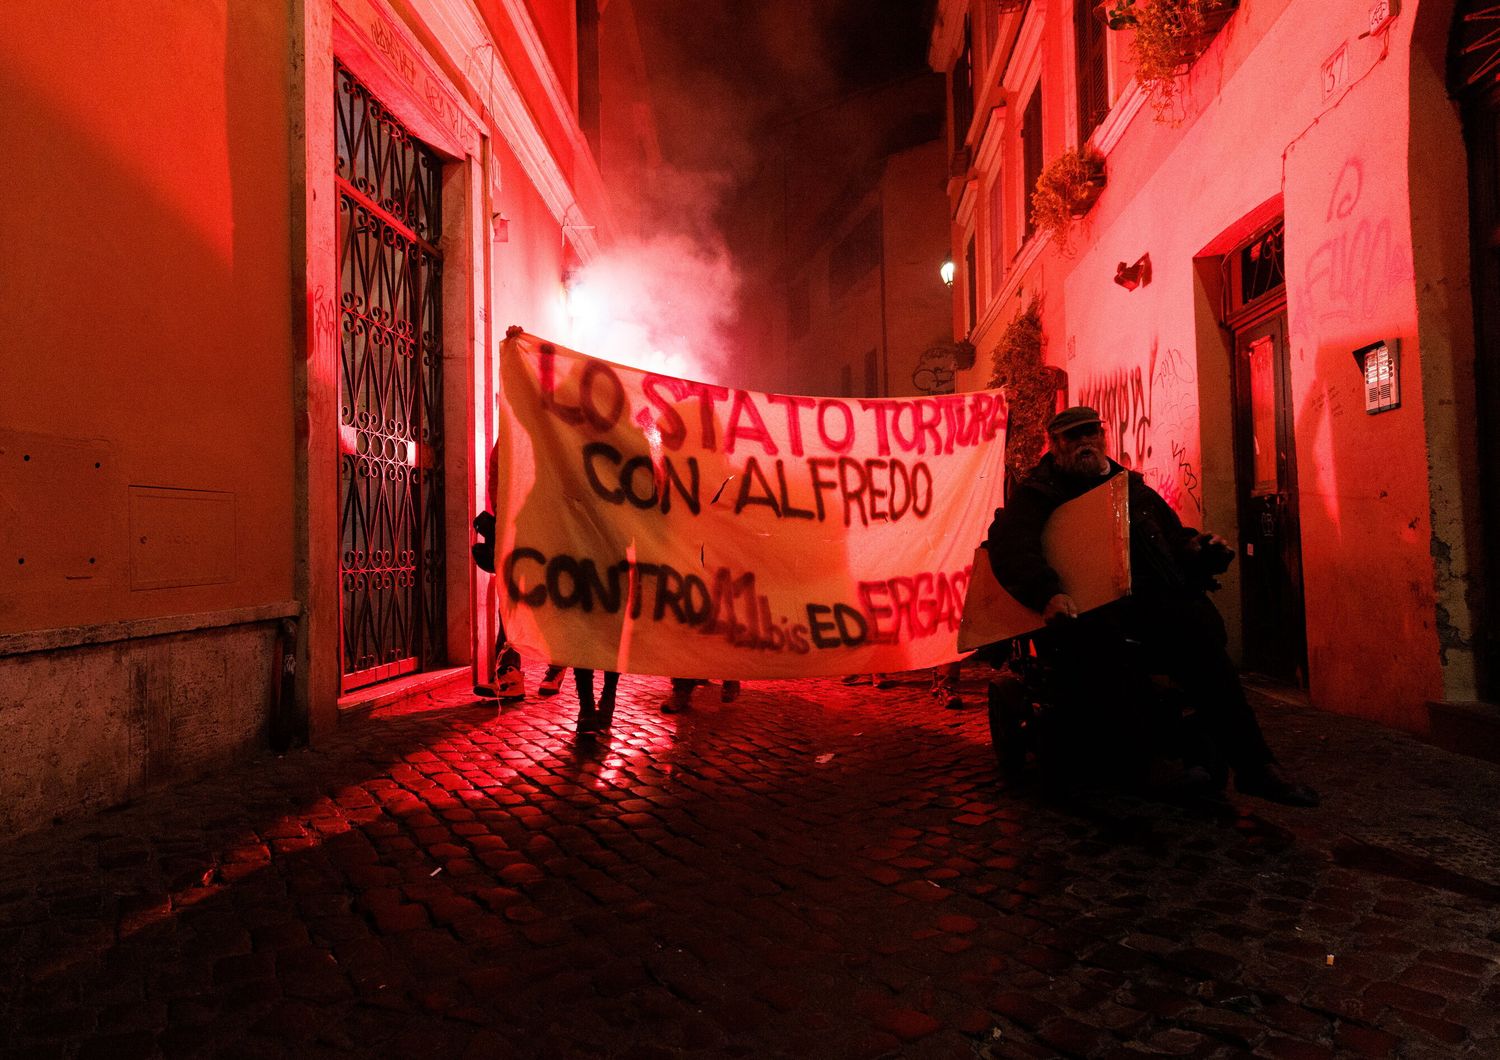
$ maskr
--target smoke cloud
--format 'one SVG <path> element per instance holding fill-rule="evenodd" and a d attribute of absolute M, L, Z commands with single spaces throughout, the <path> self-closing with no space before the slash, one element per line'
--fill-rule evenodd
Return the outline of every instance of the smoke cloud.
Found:
<path fill-rule="evenodd" d="M 727 330 L 736 313 L 740 279 L 722 242 L 677 232 L 645 240 L 626 239 L 572 274 L 568 282 L 568 309 L 577 348 L 590 355 L 674 376 L 715 382 L 734 374 Z"/>
<path fill-rule="evenodd" d="M 924 66 L 927 2 L 920 0 L 763 0 L 754 4 L 684 4 L 679 0 L 634 0 L 650 88 L 651 110 L 663 162 L 610 187 L 622 214 L 632 218 L 634 234 L 617 241 L 569 278 L 569 302 L 574 345 L 584 352 L 622 363 L 706 381 L 766 388 L 759 352 L 745 337 L 742 316 L 757 310 L 740 304 L 750 287 L 775 291 L 780 281 L 762 255 L 746 253 L 743 244 L 764 241 L 768 220 L 754 200 L 756 181 L 786 192 L 777 144 L 785 151 L 786 116 L 859 87 L 891 80 Z"/>

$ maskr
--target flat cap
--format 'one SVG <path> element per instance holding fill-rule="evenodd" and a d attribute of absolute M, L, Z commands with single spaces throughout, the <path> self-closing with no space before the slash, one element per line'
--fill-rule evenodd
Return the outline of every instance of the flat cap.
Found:
<path fill-rule="evenodd" d="M 1101 424 L 1101 419 L 1097 411 L 1091 407 L 1079 405 L 1067 408 L 1057 413 L 1048 421 L 1047 429 L 1050 434 L 1059 434 L 1081 426 Z"/>

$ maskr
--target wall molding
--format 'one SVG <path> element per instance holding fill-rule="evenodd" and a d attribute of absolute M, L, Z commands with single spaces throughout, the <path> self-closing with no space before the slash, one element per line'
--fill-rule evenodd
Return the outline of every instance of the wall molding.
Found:
<path fill-rule="evenodd" d="M 1107 156 L 1121 138 L 1146 100 L 1148 93 L 1137 79 L 1132 79 L 1126 90 L 1111 108 L 1104 120 L 1098 125 L 1089 140 L 1099 152 Z"/>
<path fill-rule="evenodd" d="M 579 255 L 586 261 L 599 253 L 596 227 L 608 219 L 587 216 L 573 183 L 564 172 L 527 105 L 516 77 L 501 57 L 489 29 L 473 0 L 456 3 L 435 3 L 430 0 L 417 0 L 413 6 L 451 63 L 478 98 L 489 122 L 506 142 Z M 509 0 L 502 6 L 520 41 L 550 110 L 567 135 L 574 180 L 584 183 L 597 201 L 603 204 L 603 180 L 530 14 L 519 0 Z"/>
<path fill-rule="evenodd" d="M 249 624 L 266 623 L 299 616 L 303 608 L 297 600 L 222 610 L 29 631 L 0 635 L 0 657 L 73 648 Z"/>

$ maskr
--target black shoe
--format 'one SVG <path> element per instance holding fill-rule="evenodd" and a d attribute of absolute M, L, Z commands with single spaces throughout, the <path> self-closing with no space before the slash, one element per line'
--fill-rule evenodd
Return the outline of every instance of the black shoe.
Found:
<path fill-rule="evenodd" d="M 563 666 L 549 665 L 546 670 L 538 689 L 539 696 L 548 697 L 559 694 L 567 668 Z"/>
<path fill-rule="evenodd" d="M 965 708 L 965 704 L 955 685 L 946 680 L 938 680 L 933 683 L 930 690 L 931 696 L 948 710 L 961 710 Z"/>
<path fill-rule="evenodd" d="M 1315 790 L 1307 786 L 1293 781 L 1284 775 L 1275 763 L 1266 763 L 1265 765 L 1236 770 L 1234 781 L 1236 791 L 1283 805 L 1308 808 L 1320 806 L 1320 798 Z"/>

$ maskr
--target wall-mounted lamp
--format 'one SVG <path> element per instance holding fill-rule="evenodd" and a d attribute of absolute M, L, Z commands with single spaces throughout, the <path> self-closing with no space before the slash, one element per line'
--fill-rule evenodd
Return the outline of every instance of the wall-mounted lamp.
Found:
<path fill-rule="evenodd" d="M 1152 275 L 1149 254 L 1145 254 L 1132 265 L 1128 265 L 1123 261 L 1118 263 L 1117 270 L 1113 282 L 1123 287 L 1128 291 L 1150 284 Z"/>
<path fill-rule="evenodd" d="M 955 263 L 951 260 L 947 260 L 940 267 L 940 275 L 943 282 L 948 286 L 952 286 L 955 275 Z"/>

